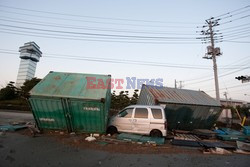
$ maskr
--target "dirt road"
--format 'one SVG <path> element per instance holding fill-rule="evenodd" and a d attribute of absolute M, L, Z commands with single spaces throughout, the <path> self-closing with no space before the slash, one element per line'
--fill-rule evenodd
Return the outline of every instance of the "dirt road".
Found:
<path fill-rule="evenodd" d="M 47 166 L 92 166 L 122 167 L 135 166 L 179 166 L 204 166 L 202 167 L 211 166 L 211 167 L 218 166 L 233 166 L 244 167 L 249 165 L 250 156 L 234 154 L 225 156 L 196 154 L 157 154 L 126 154 L 103 151 L 92 150 L 92 149 L 77 148 L 58 142 L 51 137 L 47 137 L 43 136 L 34 138 L 15 133 L 8 133 L 5 135 L 0 137 L 0 166 L 6 167 L 11 166 L 27 167 L 32 166 L 42 167 Z"/>
<path fill-rule="evenodd" d="M 12 111 L 4 110 L 0 110 L 0 124 L 7 124 L 11 122 L 16 122 L 20 121 L 29 122 L 35 121 L 34 120 L 32 113 L 26 113 L 13 111 L 11 110 Z"/>
<path fill-rule="evenodd" d="M 231 155 L 204 155 L 200 153 L 188 153 L 195 151 L 191 149 L 189 152 L 182 152 L 178 151 L 159 153 L 155 154 L 146 150 L 142 151 L 139 153 L 134 153 L 132 148 L 130 152 L 126 152 L 112 151 L 108 149 L 96 149 L 83 143 L 83 147 L 76 147 L 80 145 L 78 143 L 76 146 L 68 144 L 72 142 L 64 142 L 69 141 L 73 139 L 65 137 L 65 140 L 59 140 L 55 138 L 55 136 L 42 135 L 34 138 L 30 136 L 15 132 L 16 133 L 7 133 L 4 135 L 0 134 L 0 167 L 16 166 L 21 167 L 42 166 L 40 167 L 49 166 L 87 166 L 85 167 L 92 166 L 122 167 L 133 166 L 159 166 L 157 167 L 166 166 L 209 166 L 213 167 L 218 166 L 233 166 L 242 167 L 249 166 L 250 156 L 246 155 L 233 154 Z M 0 112 L 0 124 L 7 123 L 11 121 L 33 121 L 33 117 L 32 114 L 24 113 L 20 113 Z M 122 147 L 118 145 L 114 145 L 110 148 L 116 147 L 119 151 L 119 146 L 122 150 Z M 102 146 L 106 148 L 110 146 Z M 149 147 L 145 149 L 153 149 Z"/>

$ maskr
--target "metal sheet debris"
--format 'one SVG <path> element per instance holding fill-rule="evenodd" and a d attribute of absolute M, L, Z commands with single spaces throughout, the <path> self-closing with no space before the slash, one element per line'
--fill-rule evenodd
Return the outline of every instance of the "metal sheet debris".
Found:
<path fill-rule="evenodd" d="M 160 145 L 165 143 L 165 139 L 162 137 L 152 137 L 139 135 L 135 134 L 122 133 L 118 135 L 117 138 L 117 139 L 122 140 L 128 141 L 147 143 Z"/>
<path fill-rule="evenodd" d="M 229 151 L 222 148 L 219 148 L 217 147 L 215 148 L 206 149 L 202 152 L 205 154 L 219 154 L 220 155 L 231 154 L 233 153 Z"/>
<path fill-rule="evenodd" d="M 236 147 L 231 145 L 220 142 L 216 142 L 204 141 L 199 141 L 200 145 L 206 148 L 214 148 L 219 147 L 217 148 L 231 149 L 235 149 Z"/>
<path fill-rule="evenodd" d="M 204 139 L 215 138 L 216 136 L 216 132 L 206 129 L 196 129 L 191 132 L 191 133 L 199 137 Z"/>
<path fill-rule="evenodd" d="M 242 135 L 243 136 L 237 135 L 217 135 L 217 138 L 225 141 L 236 141 L 237 140 L 244 141 L 248 138 L 247 137 Z"/>
<path fill-rule="evenodd" d="M 185 140 L 197 141 L 202 140 L 200 138 L 195 135 L 187 134 L 176 134 L 174 137 L 174 139 Z"/>
<path fill-rule="evenodd" d="M 27 125 L 0 125 L 0 131 L 16 131 L 22 129 L 24 129 L 28 127 Z"/>
<path fill-rule="evenodd" d="M 250 136 L 250 126 L 244 126 L 243 129 L 243 133 L 248 136 Z"/>
<path fill-rule="evenodd" d="M 245 151 L 249 151 L 250 153 L 250 143 L 240 142 L 242 141 L 236 141 L 237 145 L 237 147 L 241 150 Z"/>
<path fill-rule="evenodd" d="M 171 144 L 181 146 L 197 147 L 201 147 L 201 146 L 198 141 L 189 140 L 185 140 L 173 139 L 171 142 Z"/>

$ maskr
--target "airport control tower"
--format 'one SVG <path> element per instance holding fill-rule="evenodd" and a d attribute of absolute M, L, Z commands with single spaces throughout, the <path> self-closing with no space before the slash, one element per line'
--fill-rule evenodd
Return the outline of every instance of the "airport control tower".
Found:
<path fill-rule="evenodd" d="M 20 56 L 21 60 L 18 72 L 16 84 L 16 87 L 21 87 L 26 80 L 29 80 L 33 78 L 35 74 L 37 62 L 39 62 L 40 57 L 42 57 L 42 52 L 40 51 L 40 47 L 34 42 L 28 42 L 19 48 Z"/>

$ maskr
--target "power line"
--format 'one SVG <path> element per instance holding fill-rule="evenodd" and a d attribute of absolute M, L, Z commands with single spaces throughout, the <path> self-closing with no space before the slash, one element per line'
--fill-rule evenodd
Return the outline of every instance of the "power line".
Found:
<path fill-rule="evenodd" d="M 199 24 L 201 23 L 184 22 L 176 22 L 170 21 L 166 22 L 166 21 L 147 20 L 135 19 L 119 18 L 102 17 L 96 16 L 81 15 L 65 13 L 51 12 L 47 11 L 35 10 L 24 8 L 20 8 L 9 6 L 4 5 L 0 5 L 0 7 L 2 7 L 6 8 L 19 10 L 24 11 L 29 11 L 39 13 L 44 13 L 56 15 L 66 16 L 70 16 L 84 18 L 98 19 L 107 20 L 125 21 L 139 22 L 156 23 L 173 24 L 171 23 L 178 24 Z"/>
<path fill-rule="evenodd" d="M 225 67 L 232 66 L 240 66 L 240 67 L 250 64 L 248 63 L 250 58 L 249 56 L 245 56 L 247 57 L 242 58 L 239 60 L 237 60 L 234 62 L 227 65 L 225 65 Z M 209 80 L 213 80 L 211 79 L 210 75 L 206 75 L 208 76 L 203 77 L 205 76 L 197 78 L 196 78 L 185 80 L 184 81 L 184 82 L 188 82 L 192 81 L 192 82 L 196 80 L 202 80 L 206 78 L 210 78 Z M 227 73 L 223 73 L 220 75 L 227 74 L 231 74 L 229 73 L 234 72 L 233 70 L 229 70 Z M 244 62 L 244 64 L 240 64 L 238 63 L 240 62 Z M 240 65 L 232 65 L 236 63 L 235 62 L 238 62 L 235 64 L 239 64 Z"/>
<path fill-rule="evenodd" d="M 133 33 L 151 34 L 162 34 L 179 35 L 196 35 L 194 34 L 182 33 L 167 31 L 169 32 L 163 31 L 154 31 L 156 32 L 141 30 L 117 29 L 111 29 L 96 27 L 89 27 L 83 26 L 85 27 L 74 25 L 56 24 L 49 22 L 39 22 L 35 21 L 35 22 L 31 20 L 19 19 L 17 20 L 9 17 L 5 17 L 5 18 L 9 18 L 12 20 L 6 19 L 1 19 L 0 17 L 0 20 L 4 21 L 17 23 L 28 24 L 44 26 L 48 27 L 48 26 L 60 28 L 75 29 L 79 30 L 80 29 L 86 30 L 101 31 L 116 32 Z"/>
<path fill-rule="evenodd" d="M 218 25 L 222 25 L 230 23 L 236 21 L 249 17 L 250 17 L 250 15 L 246 15 L 241 17 L 225 22 L 221 23 Z"/>
<path fill-rule="evenodd" d="M 232 18 L 234 16 L 242 14 L 247 12 L 250 11 L 248 8 L 247 10 L 240 12 L 236 13 L 232 15 L 227 16 L 219 18 L 219 20 L 223 20 L 228 18 Z"/>
<path fill-rule="evenodd" d="M 119 40 L 110 40 L 107 38 L 103 40 L 99 38 L 97 39 L 93 38 L 95 37 L 81 38 L 66 38 L 61 36 L 63 35 L 59 35 L 55 36 L 55 35 L 52 36 L 48 34 L 49 35 L 39 35 L 42 33 L 33 32 L 35 33 L 22 33 L 11 30 L 7 30 L 9 31 L 0 31 L 2 33 L 9 34 L 13 35 L 13 34 L 17 35 L 28 36 L 38 37 L 45 38 L 53 39 L 74 40 L 82 41 L 97 42 L 101 42 L 116 43 L 120 43 L 137 44 L 165 44 L 163 45 L 170 44 L 189 44 L 201 44 L 197 42 L 189 42 L 177 41 L 159 42 L 149 41 L 151 42 L 145 41 L 137 41 Z M 92 39 L 89 39 L 90 38 Z"/>
<path fill-rule="evenodd" d="M 224 30 L 233 29 L 246 26 L 250 25 L 250 23 L 245 23 L 247 24 L 243 24 L 235 26 L 222 29 L 220 29 L 220 31 Z"/>
<path fill-rule="evenodd" d="M 153 39 L 155 38 L 149 39 L 144 39 L 130 38 L 122 37 L 124 38 L 114 37 L 110 37 L 88 36 L 74 35 L 56 34 L 54 33 L 34 32 L 19 30 L 18 31 L 18 32 L 31 34 L 33 33 L 41 35 L 45 35 L 47 37 L 56 37 L 58 38 L 63 37 L 61 38 L 70 37 L 67 39 L 71 39 L 75 38 L 81 40 L 93 40 L 91 39 L 105 40 L 109 41 L 110 40 L 123 40 L 120 42 L 124 41 L 125 43 L 127 39 L 128 40 L 131 42 L 150 42 L 148 43 L 152 42 L 150 41 L 161 44 L 159 43 L 161 42 L 166 44 L 168 44 L 164 42 L 174 42 L 172 43 L 179 42 L 184 42 L 182 41 L 189 42 L 194 42 L 191 40 L 185 39 L 181 40 L 177 39 Z M 5 28 L 1 28 L 0 30 L 4 30 L 8 32 L 12 32 L 16 33 L 16 30 L 13 30 Z"/>
<path fill-rule="evenodd" d="M 243 34 L 249 34 L 250 30 L 249 28 L 248 30 L 244 30 L 236 32 L 224 33 L 223 32 L 223 36 L 231 36 L 241 34 L 245 35 Z"/>
<path fill-rule="evenodd" d="M 43 53 L 45 56 L 42 57 L 53 58 L 65 59 L 78 60 L 82 60 L 99 62 L 116 63 L 132 64 L 139 65 L 147 65 L 152 66 L 169 67 L 176 68 L 195 69 L 210 69 L 209 67 L 199 66 L 194 67 L 193 65 L 181 64 L 168 64 L 157 62 L 138 61 L 136 60 L 117 59 L 100 58 L 96 57 L 85 57 L 70 55 L 61 54 L 47 53 Z M 0 53 L 19 54 L 16 51 L 7 49 L 0 49 L 1 50 Z"/>
<path fill-rule="evenodd" d="M 219 89 L 222 90 L 234 88 L 245 86 L 250 86 L 250 84 L 244 84 L 240 85 L 235 85 L 230 87 Z M 204 91 L 207 92 L 214 92 L 216 90 L 207 90 L 209 91 Z"/>
<path fill-rule="evenodd" d="M 241 10 L 245 9 L 250 7 L 250 5 L 248 5 L 243 7 L 242 7 L 232 11 L 225 13 L 215 17 L 213 18 L 218 18 L 222 16 L 228 15 Z"/>
<path fill-rule="evenodd" d="M 250 68 L 248 67 L 243 67 L 245 68 L 241 68 L 237 70 L 228 72 L 223 74 L 220 74 L 219 77 L 224 77 L 238 72 L 241 71 L 248 69 Z M 207 79 L 203 79 L 203 80 L 198 79 L 201 80 L 196 82 L 190 83 L 187 84 L 186 82 L 186 85 L 191 85 L 204 82 L 209 81 L 214 79 L 215 78 L 211 78 Z M 247 63 L 249 62 L 245 63 L 247 65 L 250 63 Z"/>
<path fill-rule="evenodd" d="M 95 36 L 110 37 L 114 37 L 127 38 L 131 38 L 148 39 L 193 39 L 195 40 L 197 38 L 185 37 L 174 37 L 158 36 L 146 36 L 124 35 L 107 34 L 93 33 L 77 32 L 67 31 L 51 30 L 46 29 L 34 28 L 18 26 L 4 24 L 0 24 L 0 26 L 15 28 L 22 29 L 34 30 L 38 31 L 49 32 L 58 33 L 69 34 L 73 34 L 89 36 Z"/>
<path fill-rule="evenodd" d="M 236 43 L 250 43 L 250 41 L 237 41 L 227 40 L 223 40 L 223 42 Z"/>
<path fill-rule="evenodd" d="M 168 26 L 170 25 L 166 26 L 156 25 L 135 24 L 121 23 L 108 22 L 92 21 L 87 20 L 71 19 L 57 17 L 53 17 L 41 15 L 27 14 L 16 12 L 12 12 L 8 11 L 0 10 L 0 12 L 10 13 L 20 15 L 39 18 L 44 18 L 49 19 L 69 21 L 80 22 L 99 24 L 116 25 L 123 26 L 121 25 L 140 27 L 154 27 L 171 28 L 193 28 L 195 27 L 187 26 Z"/>
<path fill-rule="evenodd" d="M 156 64 L 151 63 L 153 62 L 148 62 L 140 61 L 142 62 L 137 61 L 125 62 L 119 61 L 121 60 L 113 61 L 115 60 L 99 59 L 93 59 L 81 57 L 73 57 L 53 56 L 46 55 L 42 57 L 49 58 L 64 59 L 75 60 L 79 60 L 88 61 L 104 63 L 111 63 L 122 64 L 139 65 L 149 66 L 162 67 L 174 68 L 187 69 L 204 69 L 204 70 L 207 68 L 199 67 L 189 67 L 183 66 L 172 65 Z M 16 53 L 4 51 L 0 51 L 0 53 L 9 54 L 16 54 Z"/>
<path fill-rule="evenodd" d="M 250 37 L 250 35 L 242 36 L 238 36 L 237 34 L 237 37 L 230 37 L 225 39 L 228 40 L 232 40 L 245 38 Z"/>
<path fill-rule="evenodd" d="M 228 33 L 231 33 L 236 31 L 249 30 L 250 30 L 250 25 L 249 27 L 241 28 L 227 31 L 224 30 L 223 32 L 226 33 L 224 32 Z"/>
<path fill-rule="evenodd" d="M 122 40 L 124 41 L 114 40 L 108 40 L 92 39 L 75 38 L 68 38 L 53 36 L 37 35 L 37 33 L 34 34 L 26 33 L 11 32 L 5 31 L 0 31 L 0 33 L 11 34 L 11 35 L 15 34 L 16 35 L 29 36 L 45 38 L 54 39 L 74 40 L 82 41 L 97 42 L 101 42 L 116 43 L 120 43 L 137 44 L 164 44 L 162 45 L 171 44 L 199 44 L 201 43 L 191 42 L 154 42 L 138 41 L 130 41 Z"/>

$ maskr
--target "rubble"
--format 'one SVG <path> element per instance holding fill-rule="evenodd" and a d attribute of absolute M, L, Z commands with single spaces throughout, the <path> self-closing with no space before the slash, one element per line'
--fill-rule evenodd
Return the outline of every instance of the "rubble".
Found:
<path fill-rule="evenodd" d="M 217 148 L 213 148 L 205 149 L 203 152 L 203 154 L 217 154 L 220 155 L 231 154 L 233 153 L 225 149 L 216 147 Z"/>
<path fill-rule="evenodd" d="M 91 135 L 85 138 L 85 140 L 91 142 L 91 141 L 95 141 L 96 139 L 93 135 L 92 133 Z"/>

